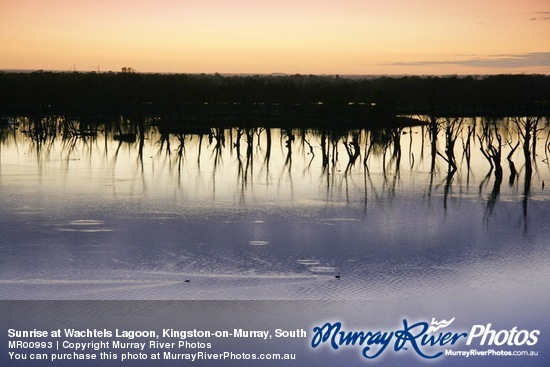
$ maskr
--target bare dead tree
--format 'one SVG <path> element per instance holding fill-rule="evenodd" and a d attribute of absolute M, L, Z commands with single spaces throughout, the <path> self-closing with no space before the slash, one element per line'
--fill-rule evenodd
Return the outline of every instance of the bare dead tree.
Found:
<path fill-rule="evenodd" d="M 368 163 L 368 159 L 369 159 L 374 147 L 373 135 L 371 131 L 366 131 L 365 148 L 365 153 L 363 161 L 363 164 L 366 171 L 369 171 Z"/>
<path fill-rule="evenodd" d="M 429 120 L 428 131 L 430 138 L 431 156 L 430 173 L 433 175 L 435 172 L 435 165 L 437 153 L 437 139 L 440 129 L 440 122 L 438 117 L 434 116 L 430 116 Z"/>
<path fill-rule="evenodd" d="M 512 139 L 505 138 L 505 140 L 507 144 L 511 149 L 507 156 L 507 160 L 509 164 L 510 171 L 509 182 L 509 186 L 512 187 L 514 183 L 518 173 L 512 158 L 513 155 L 519 146 L 520 145 L 520 141 L 518 140 L 516 144 L 512 148 Z"/>
<path fill-rule="evenodd" d="M 446 118 L 444 127 L 445 133 L 445 157 L 436 149 L 436 153 L 445 160 L 448 164 L 448 175 L 451 175 L 455 173 L 457 169 L 456 161 L 454 153 L 455 144 L 457 139 L 460 134 L 462 127 L 462 119 L 456 118 Z"/>
<path fill-rule="evenodd" d="M 282 135 L 282 139 L 285 139 L 285 144 L 284 144 L 287 149 L 287 154 L 284 165 L 285 167 L 289 166 L 288 167 L 289 172 L 290 172 L 292 165 L 292 143 L 295 139 L 295 135 L 293 134 L 292 129 L 285 129 L 285 133 L 286 134 Z"/>
<path fill-rule="evenodd" d="M 323 129 L 321 135 L 321 141 L 322 161 L 322 166 L 323 172 L 327 169 L 329 161 L 328 152 L 328 150 L 327 133 L 325 129 Z"/>
<path fill-rule="evenodd" d="M 359 141 L 360 131 L 355 131 L 351 133 L 351 139 L 349 142 L 348 139 L 349 135 L 347 133 L 343 138 L 342 136 L 342 141 L 348 155 L 349 160 L 345 171 L 347 175 L 347 173 L 355 163 L 357 159 L 360 155 L 360 146 Z"/>
<path fill-rule="evenodd" d="M 531 141 L 536 130 L 539 119 L 538 117 L 525 117 L 521 118 L 514 118 L 513 120 L 515 124 L 522 139 L 522 145 L 525 161 L 525 167 L 526 177 L 532 175 L 532 168 L 531 145 Z"/>
<path fill-rule="evenodd" d="M 457 171 L 457 167 L 454 152 L 456 141 L 461 133 L 462 129 L 462 119 L 456 118 L 445 118 L 445 123 L 444 127 L 445 135 L 445 156 L 443 155 L 436 149 L 436 153 L 447 162 L 447 174 L 445 182 L 444 195 L 444 210 L 447 211 L 447 204 L 448 196 L 450 192 L 454 174 Z"/>
<path fill-rule="evenodd" d="M 409 138 L 409 155 L 410 169 L 413 170 L 415 162 L 415 159 L 413 151 L 413 131 L 412 127 L 409 127 L 409 132 L 408 130 Z"/>
<path fill-rule="evenodd" d="M 440 125 L 441 123 L 438 117 L 431 115 L 433 116 L 429 116 L 427 134 L 428 132 L 430 143 L 430 150 L 431 154 L 430 155 L 431 159 L 430 164 L 430 179 L 429 186 L 428 197 L 431 197 L 431 194 L 433 186 L 433 182 L 435 174 L 436 163 L 437 151 L 437 140 L 440 129 Z"/>
<path fill-rule="evenodd" d="M 466 160 L 468 172 L 470 171 L 471 153 L 471 144 L 472 138 L 475 138 L 475 132 L 476 124 L 474 119 L 474 123 L 473 126 L 468 126 L 467 129 L 467 133 L 465 139 L 464 137 L 462 138 L 463 152 L 463 156 Z"/>
<path fill-rule="evenodd" d="M 213 164 L 213 178 L 215 177 L 215 173 L 219 164 L 222 162 L 222 157 L 223 157 L 222 153 L 225 146 L 225 130 L 222 128 L 215 128 L 211 130 L 211 134 L 209 137 L 209 141 L 212 142 L 215 140 L 215 143 L 212 152 L 212 156 L 214 157 Z"/>
<path fill-rule="evenodd" d="M 524 233 L 527 233 L 528 218 L 528 198 L 530 195 L 531 181 L 533 172 L 532 163 L 532 158 L 530 148 L 531 144 L 531 140 L 537 129 L 537 126 L 539 119 L 538 117 L 523 117 L 521 118 L 514 118 L 513 120 L 517 128 L 519 134 L 522 140 L 522 148 L 525 161 L 524 195 L 522 205 L 523 209 Z"/>
<path fill-rule="evenodd" d="M 501 164 L 502 148 L 502 137 L 498 129 L 496 121 L 494 120 L 484 125 L 483 133 L 477 135 L 480 145 L 480 149 L 483 155 L 488 159 L 491 166 L 491 170 L 494 169 L 496 179 L 502 179 L 503 171 Z"/>

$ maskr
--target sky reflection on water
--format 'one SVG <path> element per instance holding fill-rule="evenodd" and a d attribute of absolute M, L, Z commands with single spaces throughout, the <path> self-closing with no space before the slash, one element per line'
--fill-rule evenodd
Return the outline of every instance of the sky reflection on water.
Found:
<path fill-rule="evenodd" d="M 463 295 L 509 302 L 519 307 L 527 301 L 536 309 L 549 301 L 550 257 L 549 199 L 544 183 L 550 183 L 546 121 L 540 122 L 531 182 L 525 186 L 525 163 L 520 148 L 511 157 L 519 174 L 510 182 L 507 154 L 519 138 L 512 121 L 499 121 L 498 130 L 510 143 L 502 146 L 503 182 L 498 185 L 486 158 L 479 152 L 482 141 L 472 137 L 469 169 L 463 148 L 472 119 L 465 119 L 453 150 L 458 170 L 451 176 L 445 154 L 445 121 L 437 134 L 437 154 L 434 158 L 428 126 L 375 132 L 361 131 L 324 135 L 321 131 L 274 129 L 212 129 L 212 135 L 168 134 L 145 124 L 100 125 L 96 135 L 58 135 L 38 141 L 30 132 L 34 125 L 23 118 L 18 126 L 3 130 L 0 142 L 0 252 L 0 279 L 3 299 L 342 299 L 397 300 L 419 294 L 442 303 Z M 476 134 L 482 135 L 483 120 L 476 119 Z"/>

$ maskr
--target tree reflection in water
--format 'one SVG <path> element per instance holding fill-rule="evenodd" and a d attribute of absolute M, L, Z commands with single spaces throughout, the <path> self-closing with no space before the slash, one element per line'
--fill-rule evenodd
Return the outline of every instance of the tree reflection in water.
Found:
<path fill-rule="evenodd" d="M 485 220 L 489 221 L 503 193 L 502 182 L 506 170 L 502 165 L 503 156 L 508 163 L 509 184 L 504 195 L 521 200 L 523 231 L 528 233 L 528 209 L 534 179 L 544 190 L 544 179 L 548 180 L 550 141 L 550 129 L 547 119 L 524 117 L 510 119 L 416 116 L 419 126 L 347 130 L 335 128 L 314 129 L 285 127 L 281 128 L 251 127 L 181 127 L 163 124 L 157 118 L 125 117 L 102 123 L 85 122 L 59 116 L 31 117 L 24 116 L 11 119 L 0 128 L 0 152 L 21 149 L 32 154 L 40 166 L 55 156 L 64 162 L 64 169 L 71 170 L 72 160 L 86 158 L 90 167 L 101 161 L 117 176 L 116 169 L 123 166 L 140 177 L 142 190 L 146 191 L 153 181 L 162 178 L 164 184 L 177 186 L 181 190 L 211 196 L 213 200 L 231 195 L 231 187 L 238 186 L 239 203 L 244 204 L 248 196 L 275 195 L 277 200 L 299 200 L 323 186 L 325 203 L 332 203 L 342 200 L 347 206 L 361 202 L 366 212 L 370 205 L 418 190 L 429 201 L 440 198 L 445 212 L 449 209 L 449 200 L 459 200 L 470 195 L 472 181 L 477 183 L 479 197 L 485 202 Z M 119 159 L 123 150 L 134 160 Z M 523 177 L 523 187 L 518 191 L 519 177 Z M 219 182 L 223 182 L 223 189 L 217 194 Z M 201 176 L 201 172 L 208 172 L 206 179 Z M 403 165 L 402 158 L 408 159 L 408 164 Z M 339 152 L 346 152 L 344 160 Z M 546 168 L 541 171 L 540 163 Z M 431 154 L 426 158 L 425 151 Z"/>

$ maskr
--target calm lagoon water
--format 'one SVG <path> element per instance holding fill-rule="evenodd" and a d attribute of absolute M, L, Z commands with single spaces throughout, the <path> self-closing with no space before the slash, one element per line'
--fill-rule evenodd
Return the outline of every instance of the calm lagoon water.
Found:
<path fill-rule="evenodd" d="M 474 305 L 487 314 L 509 314 L 510 310 L 531 310 L 536 315 L 549 315 L 545 310 L 550 299 L 550 174 L 547 120 L 539 121 L 530 182 L 526 182 L 526 168 L 518 126 L 510 119 L 493 124 L 482 119 L 460 119 L 457 130 L 450 120 L 440 119 L 435 142 L 428 126 L 378 131 L 361 130 L 335 133 L 301 129 L 212 129 L 210 134 L 168 133 L 146 123 L 137 124 L 127 120 L 97 127 L 97 131 L 76 122 L 61 119 L 35 120 L 20 118 L 9 121 L 18 125 L 3 126 L 0 135 L 0 275 L 1 299 L 120 299 L 367 300 L 384 303 L 398 315 L 405 300 L 410 314 L 437 307 L 467 313 Z M 502 138 L 503 180 L 499 183 L 480 149 L 491 139 L 496 147 L 494 127 Z M 458 169 L 452 174 L 446 149 L 448 132 L 455 135 L 454 158 Z M 519 147 L 510 157 L 518 173 L 511 181 L 507 154 L 519 142 Z M 472 130 L 469 162 L 464 148 L 468 141 L 468 128 Z M 483 133 L 484 126 L 489 126 L 489 136 Z"/>

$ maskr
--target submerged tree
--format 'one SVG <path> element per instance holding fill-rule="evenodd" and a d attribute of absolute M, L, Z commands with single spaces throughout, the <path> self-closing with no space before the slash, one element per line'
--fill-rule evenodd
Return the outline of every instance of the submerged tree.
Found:
<path fill-rule="evenodd" d="M 513 120 L 518 130 L 518 132 L 522 140 L 522 145 L 525 162 L 526 178 L 532 175 L 532 167 L 531 146 L 531 141 L 534 136 L 536 136 L 538 121 L 539 123 L 539 117 L 527 117 L 519 118 L 513 118 Z"/>
<path fill-rule="evenodd" d="M 480 151 L 488 161 L 491 167 L 490 172 L 494 169 L 496 179 L 502 179 L 503 172 L 501 163 L 502 149 L 502 137 L 498 130 L 497 123 L 493 119 L 490 123 L 484 124 L 482 134 L 477 135 L 480 146 Z"/>
<path fill-rule="evenodd" d="M 463 119 L 455 118 L 445 118 L 445 123 L 444 127 L 445 135 L 445 156 L 444 156 L 436 150 L 436 153 L 446 161 L 448 165 L 446 179 L 444 194 L 444 209 L 447 210 L 447 200 L 450 192 L 452 180 L 457 168 L 455 156 L 454 152 L 456 140 L 457 140 L 462 130 L 462 123 Z"/>
<path fill-rule="evenodd" d="M 345 172 L 347 173 L 355 163 L 357 159 L 360 155 L 360 145 L 359 141 L 360 137 L 360 132 L 361 131 L 357 130 L 352 132 L 341 138 L 349 158 L 347 167 Z M 348 139 L 350 134 L 352 139 L 348 140 Z"/>
<path fill-rule="evenodd" d="M 522 141 L 522 148 L 525 161 L 525 173 L 522 208 L 523 207 L 524 228 L 524 232 L 527 232 L 528 199 L 530 195 L 531 185 L 533 170 L 531 151 L 530 152 L 531 139 L 536 135 L 539 118 L 537 117 L 524 117 L 522 118 L 514 118 L 513 120 L 517 128 Z"/>

